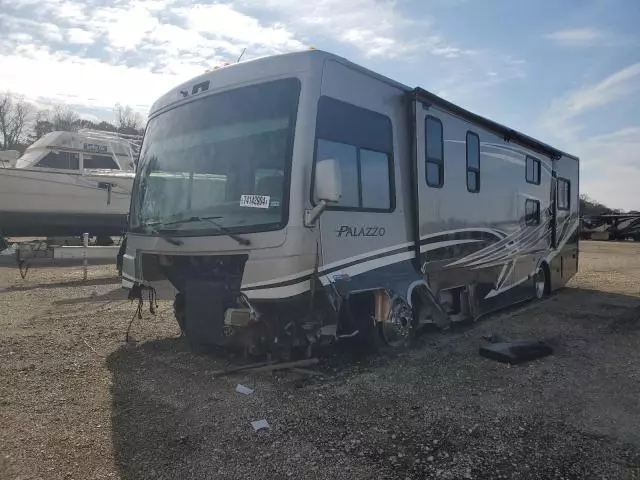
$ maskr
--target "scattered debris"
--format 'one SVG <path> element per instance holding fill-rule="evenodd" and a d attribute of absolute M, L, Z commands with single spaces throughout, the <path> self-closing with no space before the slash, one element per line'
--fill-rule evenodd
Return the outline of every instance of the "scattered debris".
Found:
<path fill-rule="evenodd" d="M 270 427 L 266 419 L 260 419 L 262 420 L 252 421 L 251 424 L 253 428 L 256 432 L 262 429 L 269 429 Z"/>
<path fill-rule="evenodd" d="M 303 373 L 307 375 L 322 375 L 318 372 L 310 371 L 301 367 L 307 367 L 315 365 L 319 363 L 319 358 L 311 358 L 288 362 L 269 361 L 228 368 L 223 370 L 217 370 L 210 373 L 214 377 L 219 377 L 233 373 L 250 371 L 252 373 L 259 373 L 270 372 L 278 370 L 295 370 L 299 373 Z"/>
<path fill-rule="evenodd" d="M 245 386 L 246 385 L 237 384 L 235 391 L 242 394 L 247 395 L 249 395 L 253 393 L 254 391 L 255 390 Z"/>
<path fill-rule="evenodd" d="M 90 349 L 99 357 L 104 358 L 104 355 L 102 355 L 96 351 L 94 347 L 89 344 L 85 339 L 81 337 L 83 341 L 87 346 Z"/>
<path fill-rule="evenodd" d="M 278 370 L 292 369 L 302 367 L 306 367 L 315 365 L 319 363 L 319 358 L 310 358 L 296 361 L 277 363 L 268 366 L 260 367 L 252 369 L 253 372 L 266 372 Z"/>
<path fill-rule="evenodd" d="M 246 370 L 254 369 L 258 367 L 262 367 L 266 366 L 271 365 L 278 361 L 273 360 L 275 361 L 271 361 L 255 363 L 239 366 L 229 368 L 220 370 L 216 370 L 210 373 L 212 376 L 217 377 Z"/>
<path fill-rule="evenodd" d="M 488 345 L 480 347 L 479 352 L 480 356 L 503 363 L 517 364 L 541 358 L 552 354 L 553 350 L 550 346 L 540 341 L 522 341 L 518 342 L 508 342 L 492 343 Z"/>
<path fill-rule="evenodd" d="M 316 371 L 302 368 L 292 368 L 291 371 L 302 374 L 310 376 L 323 376 L 325 375 L 321 372 Z"/>

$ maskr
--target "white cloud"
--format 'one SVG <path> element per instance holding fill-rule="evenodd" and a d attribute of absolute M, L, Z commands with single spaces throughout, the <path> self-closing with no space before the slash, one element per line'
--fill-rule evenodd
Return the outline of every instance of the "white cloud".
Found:
<path fill-rule="evenodd" d="M 546 38 L 564 46 L 589 46 L 600 43 L 600 42 L 608 37 L 606 34 L 598 30 L 591 28 L 576 28 L 574 29 L 567 29 L 558 31 L 545 35 Z"/>
<path fill-rule="evenodd" d="M 109 7 L 96 9 L 88 23 L 90 27 L 106 34 L 109 42 L 110 47 L 116 50 L 132 50 L 142 43 L 146 35 L 159 25 L 159 21 L 149 10 L 146 5 L 140 5 L 133 2 L 130 7 L 126 8 L 118 7 Z"/>
<path fill-rule="evenodd" d="M 569 93 L 562 98 L 554 102 L 548 112 L 546 112 L 541 122 L 542 127 L 555 136 L 569 142 L 574 141 L 582 128 L 580 123 L 572 120 L 594 109 L 611 104 L 635 92 L 640 90 L 640 62 L 628 66 L 612 74 L 603 80 L 593 85 L 588 85 Z"/>
<path fill-rule="evenodd" d="M 67 42 L 74 44 L 90 44 L 94 42 L 95 38 L 95 33 L 77 27 L 73 27 L 68 29 L 64 32 Z"/>
<path fill-rule="evenodd" d="M 603 106 L 618 100 L 623 97 L 640 89 L 640 62 L 631 65 L 616 72 L 595 85 L 586 87 L 575 92 L 568 97 L 564 103 L 567 113 L 571 118 L 581 114 L 586 111 L 598 107 Z"/>
<path fill-rule="evenodd" d="M 150 0 L 114 3 L 106 7 L 91 7 L 82 2 L 70 0 L 16 0 L 11 6 L 29 9 L 0 14 L 4 35 L 0 39 L 0 91 L 6 89 L 24 93 L 32 99 L 46 103 L 55 102 L 104 108 L 111 108 L 115 102 L 130 104 L 145 112 L 155 99 L 177 84 L 214 66 L 236 58 L 245 46 L 249 48 L 249 57 L 304 48 L 304 44 L 294 33 L 279 23 L 266 24 L 237 10 L 230 4 L 175 6 L 174 0 Z M 85 46 L 98 43 L 103 58 L 86 58 L 83 53 L 74 53 L 52 46 L 53 42 Z M 42 72 L 47 72 L 46 82 L 42 82 Z"/>
<path fill-rule="evenodd" d="M 634 209 L 640 210 L 640 197 L 636 194 L 640 178 L 640 125 L 632 125 L 605 134 L 590 135 L 584 126 L 590 114 L 598 114 L 602 107 L 614 105 L 640 90 L 640 63 L 635 63 L 612 74 L 601 81 L 570 92 L 555 102 L 549 110 L 545 112 L 539 124 L 546 137 L 555 138 L 560 147 L 580 157 L 583 177 L 581 190 L 611 208 Z"/>
<path fill-rule="evenodd" d="M 412 52 L 419 51 L 423 54 L 447 57 L 453 53 L 462 55 L 465 51 L 447 42 L 435 33 L 433 22 L 426 18 L 419 21 L 402 14 L 398 8 L 396 0 L 318 0 L 314 2 L 302 2 L 298 0 L 238 0 L 239 5 L 276 12 L 295 30 L 329 38 L 357 49 L 366 57 L 396 58 Z"/>
<path fill-rule="evenodd" d="M 12 32 L 20 34 L 25 34 L 27 30 L 32 33 L 37 30 L 39 37 L 48 42 L 56 42 L 62 40 L 62 34 L 60 28 L 55 24 L 47 22 L 40 22 L 26 18 L 19 18 L 0 13 L 0 22 L 2 34 L 0 37 L 0 47 L 3 40 L 10 40 L 9 35 L 5 36 L 7 32 Z"/>
<path fill-rule="evenodd" d="M 0 71 L 4 72 L 0 78 L 0 91 L 7 90 L 23 93 L 36 102 L 45 103 L 53 102 L 110 109 L 118 102 L 131 105 L 138 110 L 146 114 L 149 106 L 156 99 L 178 83 L 187 79 L 194 72 L 189 72 L 183 77 L 166 74 L 155 74 L 146 69 L 109 65 L 93 59 L 84 59 L 58 53 L 54 54 L 45 49 L 32 46 L 12 55 L 0 55 Z M 43 72 L 47 73 L 43 82 Z"/>
<path fill-rule="evenodd" d="M 417 20 L 402 12 L 396 0 L 317 0 L 313 3 L 294 0 L 237 0 L 206 4 L 190 4 L 181 0 L 139 0 L 108 2 L 69 0 L 12 0 L 12 7 L 20 7 L 0 14 L 0 21 L 10 33 L 23 35 L 0 37 L 0 71 L 12 73 L 0 76 L 0 89 L 11 88 L 37 99 L 110 108 L 115 101 L 134 104 L 145 111 L 156 97 L 178 83 L 222 63 L 235 60 L 245 47 L 247 58 L 305 48 L 312 38 L 319 41 L 314 46 L 322 48 L 324 42 L 354 50 L 354 60 L 365 57 L 375 60 L 395 58 L 409 68 L 423 64 L 430 54 L 439 72 L 436 81 L 445 85 L 454 98 L 524 75 L 524 65 L 517 59 L 487 51 L 471 49 L 453 43 L 439 32 L 434 21 L 427 18 Z M 440 7 L 456 5 L 460 0 L 441 0 Z M 42 71 L 47 71 L 47 82 L 36 82 Z M 422 66 L 415 72 L 422 77 Z"/>
<path fill-rule="evenodd" d="M 257 19 L 239 12 L 229 5 L 223 4 L 214 4 L 210 5 L 197 5 L 187 8 L 174 9 L 174 13 L 180 15 L 187 21 L 188 29 L 204 34 L 208 33 L 216 37 L 236 42 L 240 51 L 245 47 L 252 46 L 259 46 L 276 52 L 300 49 L 304 47 L 303 43 L 295 38 L 294 34 L 281 24 L 275 24 L 268 26 L 262 25 Z"/>

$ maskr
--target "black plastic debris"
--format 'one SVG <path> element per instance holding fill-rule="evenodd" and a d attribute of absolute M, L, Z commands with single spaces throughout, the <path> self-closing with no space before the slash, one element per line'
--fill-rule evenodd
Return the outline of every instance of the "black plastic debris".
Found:
<path fill-rule="evenodd" d="M 552 354 L 553 350 L 550 346 L 540 341 L 522 341 L 518 342 L 505 342 L 493 343 L 480 347 L 479 352 L 480 356 L 503 363 L 516 364 L 522 363 L 538 359 Z"/>

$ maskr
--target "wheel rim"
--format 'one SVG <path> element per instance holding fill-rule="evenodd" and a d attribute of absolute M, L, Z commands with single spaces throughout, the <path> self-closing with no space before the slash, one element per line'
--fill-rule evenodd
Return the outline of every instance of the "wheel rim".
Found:
<path fill-rule="evenodd" d="M 411 336 L 413 328 L 413 317 L 411 309 L 408 305 L 401 301 L 395 301 L 387 318 L 381 322 L 380 326 L 383 339 L 386 344 L 391 347 L 398 347 L 407 343 Z"/>
<path fill-rule="evenodd" d="M 546 289 L 546 277 L 544 269 L 540 268 L 536 274 L 535 279 L 535 292 L 537 298 L 541 298 L 545 295 Z"/>

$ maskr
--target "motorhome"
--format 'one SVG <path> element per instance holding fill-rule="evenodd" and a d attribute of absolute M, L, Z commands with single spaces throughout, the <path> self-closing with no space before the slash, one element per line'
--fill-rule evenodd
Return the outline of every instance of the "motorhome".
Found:
<path fill-rule="evenodd" d="M 317 341 L 361 335 L 392 348 L 405 346 L 419 325 L 475 319 L 499 308 L 544 295 L 565 285 L 578 269 L 579 159 L 464 109 L 420 88 L 410 88 L 333 54 L 312 50 L 247 61 L 208 72 L 169 91 L 152 105 L 133 190 L 127 244 L 123 259 L 123 285 L 136 297 L 159 281 L 169 280 L 177 292 L 174 302 L 176 319 L 192 346 L 241 344 L 250 352 L 288 352 L 295 347 L 310 347 Z"/>
<path fill-rule="evenodd" d="M 98 236 L 121 235 L 126 228 L 126 216 L 129 210 L 131 190 L 135 173 L 135 162 L 140 141 L 136 136 L 83 129 L 77 132 L 56 131 L 46 134 L 27 148 L 22 156 L 0 167 L 0 235 L 8 237 L 41 236 L 77 236 L 87 233 Z"/>
<path fill-rule="evenodd" d="M 640 241 L 640 213 L 617 213 L 594 215 L 588 215 L 581 217 L 580 228 L 580 239 L 607 240 L 629 240 Z"/>

